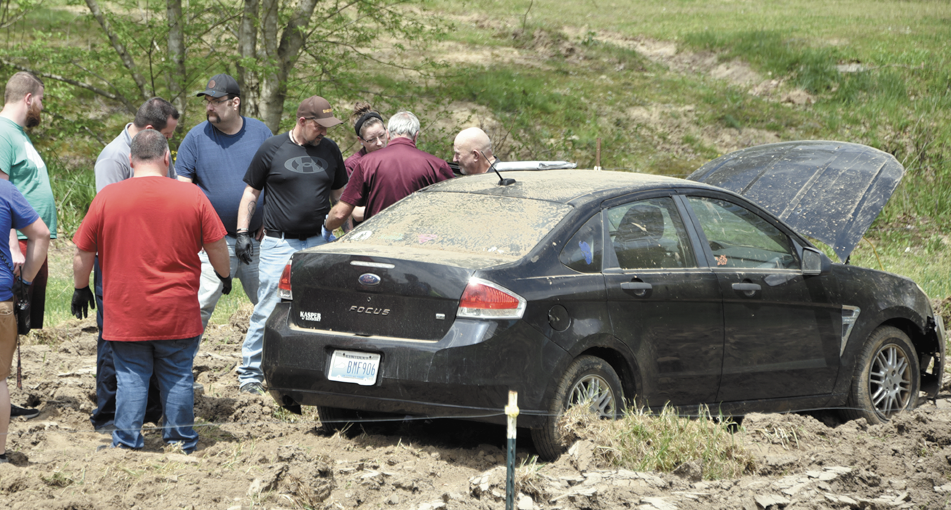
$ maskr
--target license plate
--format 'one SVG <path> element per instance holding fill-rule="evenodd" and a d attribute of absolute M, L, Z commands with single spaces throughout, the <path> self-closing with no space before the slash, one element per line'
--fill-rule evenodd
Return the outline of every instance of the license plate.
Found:
<path fill-rule="evenodd" d="M 380 354 L 338 350 L 333 353 L 327 380 L 364 385 L 371 385 L 375 384 L 379 368 Z"/>

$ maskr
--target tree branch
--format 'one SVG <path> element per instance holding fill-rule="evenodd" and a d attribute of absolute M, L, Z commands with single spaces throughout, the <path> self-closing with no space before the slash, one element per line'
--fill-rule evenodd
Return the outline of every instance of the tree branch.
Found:
<path fill-rule="evenodd" d="M 120 41 L 105 18 L 98 4 L 97 0 L 85 0 L 88 7 L 108 38 L 123 64 L 127 68 L 136 84 L 139 87 L 142 99 L 150 97 L 146 82 L 142 75 L 137 72 L 135 63 L 125 47 Z"/>
<path fill-rule="evenodd" d="M 0 64 L 22 71 L 26 71 L 43 78 L 47 78 L 66 83 L 91 91 L 102 96 L 122 103 L 130 113 L 135 113 L 137 109 L 127 98 L 121 95 L 112 93 L 89 84 L 62 76 L 50 73 L 40 72 L 24 66 L 15 63 L 0 59 Z"/>

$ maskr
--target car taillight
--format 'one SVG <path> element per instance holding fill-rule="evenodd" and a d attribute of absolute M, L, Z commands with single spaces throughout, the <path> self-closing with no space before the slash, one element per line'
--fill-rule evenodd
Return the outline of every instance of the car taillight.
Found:
<path fill-rule="evenodd" d="M 516 294 L 502 287 L 485 280 L 477 278 L 471 278 L 460 300 L 457 316 L 467 318 L 520 319 L 523 315 L 526 305 L 526 301 Z"/>
<path fill-rule="evenodd" d="M 280 278 L 278 287 L 280 300 L 292 300 L 291 279 L 290 280 L 291 272 L 291 265 L 289 262 L 285 267 Z"/>

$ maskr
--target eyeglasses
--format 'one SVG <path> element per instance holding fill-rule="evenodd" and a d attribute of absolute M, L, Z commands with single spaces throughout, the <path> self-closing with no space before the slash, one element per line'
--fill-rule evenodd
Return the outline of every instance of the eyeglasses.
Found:
<path fill-rule="evenodd" d="M 382 143 L 386 141 L 385 134 L 385 133 L 382 134 L 372 138 L 364 139 L 361 138 L 364 142 L 369 144 L 374 145 L 378 143 Z"/>
<path fill-rule="evenodd" d="M 204 100 L 206 107 L 209 105 L 213 106 L 217 106 L 222 104 L 230 100 L 229 98 L 225 97 L 217 100 L 213 99 L 208 99 Z"/>

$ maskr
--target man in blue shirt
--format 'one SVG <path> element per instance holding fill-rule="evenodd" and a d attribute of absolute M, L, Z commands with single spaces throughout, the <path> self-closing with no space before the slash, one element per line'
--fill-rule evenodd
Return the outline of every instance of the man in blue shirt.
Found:
<path fill-rule="evenodd" d="M 238 263 L 235 250 L 238 209 L 245 186 L 243 178 L 251 161 L 261 144 L 273 135 L 263 122 L 240 115 L 240 90 L 236 81 L 228 74 L 217 74 L 210 79 L 205 90 L 197 94 L 204 97 L 207 119 L 190 130 L 179 147 L 176 162 L 176 170 L 180 181 L 196 183 L 207 197 L 218 214 L 227 231 L 226 239 L 231 260 L 231 277 L 240 279 L 245 292 L 253 304 L 258 303 L 258 274 L 259 242 L 262 236 L 262 196 L 258 203 L 257 211 L 250 223 L 252 246 L 250 262 Z M 216 275 L 206 255 L 201 253 L 202 271 L 199 295 L 202 323 L 205 328 L 223 291 L 223 283 Z"/>
<path fill-rule="evenodd" d="M 46 259 L 50 236 L 49 230 L 37 213 L 13 184 L 0 179 L 0 232 L 17 229 L 26 236 L 25 262 L 20 268 L 20 275 L 25 285 L 29 285 Z M 13 288 L 14 278 L 11 251 L 7 243 L 0 243 L 0 253 L 3 259 L 0 263 L 0 463 L 8 462 L 5 449 L 10 417 L 11 406 L 6 379 L 10 375 L 12 362 L 17 343 L 17 325 L 13 310 Z"/>

